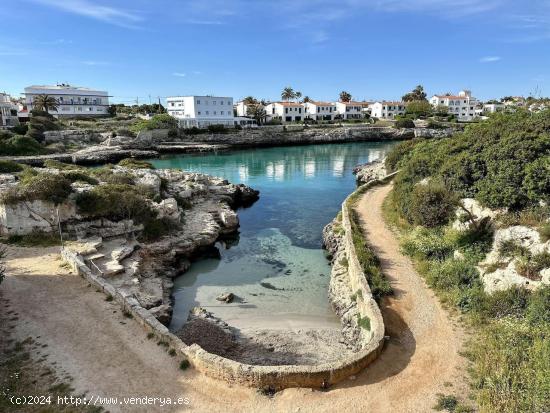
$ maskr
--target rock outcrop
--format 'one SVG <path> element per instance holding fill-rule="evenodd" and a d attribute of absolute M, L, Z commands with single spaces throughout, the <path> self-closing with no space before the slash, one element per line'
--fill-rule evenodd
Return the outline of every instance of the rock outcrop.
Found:
<path fill-rule="evenodd" d="M 353 171 L 356 176 L 356 181 L 357 185 L 362 185 L 374 180 L 382 179 L 387 175 L 387 171 L 385 165 L 384 160 L 376 160 L 369 163 L 361 165 L 356 166 Z"/>

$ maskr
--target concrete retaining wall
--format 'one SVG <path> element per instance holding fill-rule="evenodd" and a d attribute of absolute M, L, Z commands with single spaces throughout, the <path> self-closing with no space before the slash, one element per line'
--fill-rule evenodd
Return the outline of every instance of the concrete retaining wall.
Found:
<path fill-rule="evenodd" d="M 357 298 L 357 305 L 362 317 L 369 317 L 370 324 L 369 334 L 361 334 L 362 339 L 367 340 L 362 350 L 343 360 L 311 366 L 298 365 L 276 366 L 258 366 L 245 364 L 207 352 L 196 344 L 188 346 L 158 321 L 131 296 L 122 294 L 102 278 L 94 274 L 86 265 L 80 256 L 68 250 L 62 250 L 62 256 L 73 268 L 78 273 L 95 286 L 114 298 L 126 312 L 130 313 L 144 328 L 147 332 L 153 332 L 159 341 L 163 341 L 176 350 L 178 357 L 187 359 L 194 368 L 210 377 L 249 387 L 278 390 L 291 387 L 306 387 L 319 388 L 329 386 L 361 371 L 377 358 L 382 350 L 384 342 L 384 324 L 380 310 L 373 298 L 366 278 L 357 257 L 352 239 L 351 224 L 348 208 L 349 196 L 342 206 L 342 224 L 345 230 L 344 241 L 345 252 L 349 263 L 348 267 L 351 290 L 363 292 Z M 357 190 L 364 192 L 366 187 L 374 183 L 368 183 Z"/>

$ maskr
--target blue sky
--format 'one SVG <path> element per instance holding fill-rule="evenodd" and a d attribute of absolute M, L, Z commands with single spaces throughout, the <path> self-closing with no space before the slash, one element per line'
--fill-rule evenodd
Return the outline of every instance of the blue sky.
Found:
<path fill-rule="evenodd" d="M 429 94 L 472 89 L 475 96 L 485 99 L 507 95 L 550 94 L 550 0 L 160 0 L 19 0 L 3 3 L 0 9 L 0 89 L 17 95 L 28 85 L 62 82 L 108 90 L 115 101 L 129 103 L 139 97 L 140 103 L 175 94 L 209 94 L 233 96 L 237 99 L 248 95 L 277 100 L 283 87 L 289 85 L 314 99 L 335 99 L 341 90 L 349 90 L 356 99 L 397 99 L 417 84 L 423 84 Z"/>

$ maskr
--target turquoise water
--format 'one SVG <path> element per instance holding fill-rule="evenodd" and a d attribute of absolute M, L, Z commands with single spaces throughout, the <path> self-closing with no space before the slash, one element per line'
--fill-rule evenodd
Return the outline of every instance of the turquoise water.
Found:
<path fill-rule="evenodd" d="M 330 268 L 321 247 L 322 228 L 339 212 L 342 201 L 355 189 L 355 179 L 352 173 L 353 166 L 383 157 L 393 143 L 358 143 L 318 145 L 254 149 L 196 155 L 180 155 L 152 161 L 157 168 L 176 168 L 223 177 L 234 183 L 243 183 L 260 191 L 260 200 L 248 208 L 239 210 L 240 232 L 237 242 L 216 244 L 221 257 L 203 259 L 194 263 L 186 273 L 176 279 L 173 294 L 175 303 L 171 329 L 177 330 L 185 323 L 189 311 L 192 307 L 200 305 L 235 327 L 245 330 L 257 328 L 278 329 L 338 326 L 338 322 L 331 309 L 327 299 Z M 215 298 L 224 291 L 231 291 L 239 298 L 230 304 L 219 303 Z"/>

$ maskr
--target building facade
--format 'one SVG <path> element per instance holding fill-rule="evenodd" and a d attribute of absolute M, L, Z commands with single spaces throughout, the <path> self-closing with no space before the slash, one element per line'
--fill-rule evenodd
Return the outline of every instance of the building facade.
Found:
<path fill-rule="evenodd" d="M 205 128 L 211 125 L 222 125 L 228 127 L 234 127 L 233 98 L 229 97 L 205 96 L 175 96 L 166 98 L 167 104 L 167 112 L 179 121 L 180 127 L 185 128 L 197 127 L 200 128 Z"/>
<path fill-rule="evenodd" d="M 382 101 L 378 102 L 372 103 L 369 107 L 371 111 L 371 116 L 375 118 L 382 119 L 393 119 L 397 116 L 405 115 L 406 110 L 406 106 L 404 102 Z"/>
<path fill-rule="evenodd" d="M 305 109 L 303 105 L 298 103 L 292 102 L 274 102 L 267 104 L 265 108 L 268 120 L 273 120 L 280 119 L 283 123 L 299 121 L 303 121 L 305 117 Z"/>
<path fill-rule="evenodd" d="M 461 121 L 471 121 L 478 117 L 476 110 L 479 103 L 476 98 L 472 97 L 471 91 L 467 90 L 459 91 L 459 94 L 455 96 L 451 95 L 435 95 L 429 100 L 433 107 L 443 106 L 448 108 L 448 113 L 456 116 L 457 119 Z"/>
<path fill-rule="evenodd" d="M 12 102 L 12 100 L 10 96 L 4 93 L 0 93 L 0 128 L 6 128 L 15 126 L 19 124 L 18 115 L 18 105 Z"/>
<path fill-rule="evenodd" d="M 362 109 L 362 102 L 343 102 L 339 101 L 335 102 L 336 114 L 338 118 L 343 120 L 354 119 L 362 119 L 364 115 L 363 116 Z"/>
<path fill-rule="evenodd" d="M 303 104 L 305 111 L 305 117 L 314 120 L 320 120 L 331 121 L 334 119 L 336 112 L 336 104 L 329 102 L 311 101 Z"/>
<path fill-rule="evenodd" d="M 109 101 L 109 94 L 105 91 L 101 91 L 83 87 L 77 87 L 66 84 L 51 86 L 32 86 L 26 87 L 24 91 L 25 97 L 25 103 L 29 111 L 34 109 L 33 104 L 34 98 L 39 95 L 47 95 L 55 98 L 59 104 L 57 112 L 51 111 L 52 115 L 58 117 L 80 117 L 103 116 L 108 115 Z"/>

